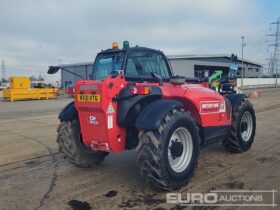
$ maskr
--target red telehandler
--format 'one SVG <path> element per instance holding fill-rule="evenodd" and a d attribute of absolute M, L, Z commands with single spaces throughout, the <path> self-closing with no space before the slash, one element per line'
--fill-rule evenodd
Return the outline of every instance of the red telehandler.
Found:
<path fill-rule="evenodd" d="M 169 190 L 178 189 L 185 185 L 192 176 L 197 165 L 200 150 L 204 145 L 221 140 L 225 148 L 231 152 L 240 153 L 249 150 L 254 140 L 256 125 L 255 111 L 251 103 L 247 100 L 245 95 L 235 93 L 232 84 L 226 83 L 220 84 L 218 93 L 209 88 L 207 82 L 173 75 L 172 70 L 165 55 L 161 51 L 142 47 L 130 47 L 126 40 L 121 50 L 115 42 L 112 47 L 97 54 L 93 68 L 91 80 L 78 80 L 75 85 L 74 101 L 68 104 L 59 114 L 60 124 L 57 129 L 58 133 L 57 140 L 61 152 L 73 163 L 81 167 L 87 167 L 101 163 L 110 152 L 120 152 L 137 148 L 137 161 L 141 173 L 149 183 L 161 189 Z M 54 73 L 60 70 L 67 70 L 57 66 L 50 66 L 48 73 Z"/>

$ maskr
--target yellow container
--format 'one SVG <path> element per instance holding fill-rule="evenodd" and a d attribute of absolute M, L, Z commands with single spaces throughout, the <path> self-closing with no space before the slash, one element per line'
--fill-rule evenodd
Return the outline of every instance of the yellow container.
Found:
<path fill-rule="evenodd" d="M 43 99 L 56 98 L 58 89 L 54 88 L 30 88 L 30 79 L 27 77 L 11 77 L 10 80 L 10 87 L 3 90 L 3 96 L 2 96 L 4 100 L 7 100 L 12 102 L 16 100 L 27 100 L 36 99 L 38 100 Z"/>
<path fill-rule="evenodd" d="M 30 79 L 27 77 L 10 77 L 10 89 L 26 89 L 30 88 Z"/>
<path fill-rule="evenodd" d="M 18 100 L 25 100 L 38 99 L 36 100 L 45 99 L 56 98 L 57 93 L 57 89 L 55 88 L 41 88 L 43 89 L 37 88 L 19 89 L 12 89 L 8 88 L 3 90 L 3 99 L 6 100 L 13 102 L 13 101 Z"/>

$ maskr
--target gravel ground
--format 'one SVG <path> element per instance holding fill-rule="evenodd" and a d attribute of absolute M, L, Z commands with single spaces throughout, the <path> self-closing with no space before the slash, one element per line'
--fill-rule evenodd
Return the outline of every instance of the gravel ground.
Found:
<path fill-rule="evenodd" d="M 166 192 L 159 192 L 151 189 L 140 176 L 136 163 L 136 151 L 129 151 L 118 154 L 110 154 L 102 164 L 96 167 L 85 169 L 78 168 L 72 165 L 57 152 L 56 133 L 56 128 L 58 124 L 57 112 L 72 99 L 60 99 L 45 101 L 28 101 L 9 103 L 0 102 L 0 209 L 19 209 L 23 210 L 38 209 L 52 209 L 56 210 L 73 209 L 154 209 L 160 210 L 167 209 L 244 209 L 244 207 L 184 207 L 166 203 Z M 279 122 L 280 116 L 279 110 L 280 106 L 280 89 L 261 90 L 261 97 L 251 99 L 257 111 L 257 129 L 255 141 L 250 151 L 242 154 L 231 154 L 225 151 L 221 144 L 213 144 L 202 150 L 199 159 L 199 164 L 194 176 L 188 185 L 179 191 L 184 195 L 188 192 L 208 192 L 212 190 L 278 190 L 275 197 L 275 203 L 279 205 L 280 201 L 279 191 L 280 187 L 280 126 Z M 267 209 L 270 207 L 258 207 L 258 209 Z M 255 207 L 245 207 L 250 210 Z M 76 203 L 79 208 L 73 207 Z M 269 106 L 269 109 L 262 109 Z"/>

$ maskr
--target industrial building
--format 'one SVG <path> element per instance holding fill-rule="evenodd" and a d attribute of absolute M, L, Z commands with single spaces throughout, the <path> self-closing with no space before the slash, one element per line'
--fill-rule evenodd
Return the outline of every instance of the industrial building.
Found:
<path fill-rule="evenodd" d="M 74 86 L 75 82 L 81 78 L 68 72 L 66 72 L 69 71 L 79 75 L 85 79 L 87 79 L 91 78 L 93 67 L 93 62 L 86 62 L 82 63 L 70 64 L 64 64 L 59 66 L 63 68 L 68 70 L 67 71 L 63 71 L 62 69 L 61 74 L 61 85 L 63 89 Z"/>
<path fill-rule="evenodd" d="M 228 73 L 230 66 L 233 62 L 230 54 L 219 54 L 217 55 L 173 55 L 167 56 L 172 67 L 173 71 L 175 75 L 180 75 L 188 77 L 208 77 L 213 74 L 217 70 L 222 70 L 226 74 Z M 70 71 L 80 75 L 84 78 L 87 79 L 91 78 L 92 71 L 93 67 L 93 62 L 86 62 L 82 63 L 59 65 L 69 71 Z M 262 72 L 262 68 L 261 64 L 251 61 L 243 59 L 244 77 L 247 78 L 256 78 L 261 76 Z M 70 87 L 74 85 L 76 80 L 80 79 L 79 77 L 72 74 L 66 71 L 61 71 L 61 80 L 62 88 Z M 238 66 L 237 77 L 241 77 L 241 71 L 242 61 L 238 58 L 235 62 Z"/>
<path fill-rule="evenodd" d="M 227 74 L 229 70 L 230 66 L 233 62 L 230 54 L 218 54 L 216 55 L 172 55 L 168 56 L 170 62 L 173 70 L 175 74 L 183 75 L 187 77 L 208 77 L 213 74 L 217 70 L 221 70 Z M 255 78 L 260 77 L 262 72 L 262 68 L 261 64 L 251 61 L 243 59 L 244 78 Z M 237 77 L 241 77 L 241 71 L 242 61 L 238 57 L 235 62 L 238 66 Z"/>

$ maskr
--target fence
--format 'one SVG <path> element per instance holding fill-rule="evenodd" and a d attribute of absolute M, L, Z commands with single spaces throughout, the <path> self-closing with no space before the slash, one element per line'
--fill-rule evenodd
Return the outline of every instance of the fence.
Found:
<path fill-rule="evenodd" d="M 243 89 L 261 88 L 267 88 L 280 87 L 280 78 L 244 78 L 243 81 L 243 87 L 241 87 L 241 80 L 239 77 L 237 80 L 237 86 Z"/>

